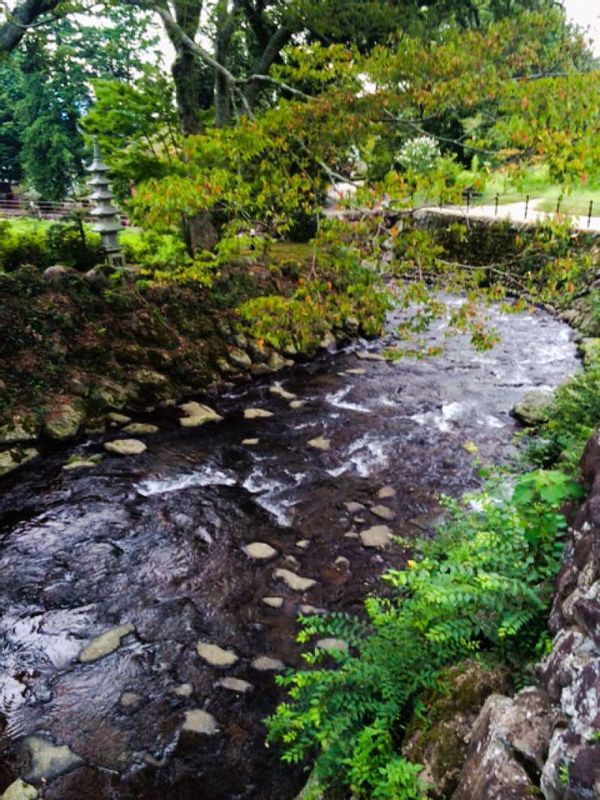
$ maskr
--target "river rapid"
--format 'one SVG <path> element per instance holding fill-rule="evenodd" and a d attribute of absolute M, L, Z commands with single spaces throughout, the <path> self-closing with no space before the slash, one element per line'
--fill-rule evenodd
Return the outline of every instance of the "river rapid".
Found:
<path fill-rule="evenodd" d="M 392 333 L 377 343 L 362 343 L 279 375 L 276 382 L 253 383 L 208 401 L 225 419 L 193 429 L 181 429 L 175 410 L 152 419 L 162 430 L 145 438 L 147 452 L 122 458 L 104 453 L 103 441 L 118 437 L 117 430 L 53 453 L 0 482 L 0 720 L 0 792 L 19 777 L 35 786 L 45 800 L 287 800 L 303 782 L 303 771 L 281 765 L 275 752 L 265 747 L 263 719 L 273 710 L 280 695 L 273 678 L 282 668 L 302 664 L 295 638 L 300 610 L 357 611 L 388 565 L 402 566 L 409 552 L 386 537 L 389 532 L 410 540 L 429 531 L 439 511 L 438 494 L 458 495 L 478 484 L 476 459 L 497 463 L 514 456 L 512 406 L 530 388 L 554 387 L 579 367 L 571 329 L 542 312 L 510 315 L 492 311 L 502 342 L 491 351 L 477 354 L 463 335 L 448 340 L 444 354 L 431 360 L 381 361 L 380 350 L 395 343 Z M 63 469 L 71 457 L 103 453 L 102 462 L 92 468 Z M 431 342 L 444 341 L 444 323 L 436 324 Z M 262 409 L 272 416 L 244 417 L 247 409 Z M 248 547 L 257 541 L 273 548 Z"/>

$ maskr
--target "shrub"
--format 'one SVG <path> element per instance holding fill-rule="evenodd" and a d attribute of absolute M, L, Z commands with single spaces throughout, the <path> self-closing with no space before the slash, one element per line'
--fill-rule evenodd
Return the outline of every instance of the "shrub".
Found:
<path fill-rule="evenodd" d="M 352 650 L 307 653 L 304 658 L 315 668 L 279 677 L 279 683 L 289 689 L 289 702 L 282 704 L 268 723 L 270 741 L 283 744 L 283 760 L 295 763 L 315 754 L 317 775 L 324 786 L 362 799 L 409 800 L 425 797 L 418 767 L 398 755 L 403 730 L 422 691 L 435 685 L 444 666 L 478 654 L 506 661 L 519 668 L 529 659 L 544 629 L 552 592 L 552 581 L 559 565 L 566 522 L 559 510 L 565 499 L 580 494 L 580 487 L 560 472 L 542 470 L 521 476 L 512 492 L 503 484 L 489 483 L 482 492 L 459 503 L 447 500 L 448 518 L 434 541 L 422 541 L 420 557 L 407 562 L 407 569 L 387 572 L 383 578 L 391 591 L 388 597 L 371 597 L 366 601 L 367 623 L 344 614 L 304 618 L 299 640 L 306 643 L 314 636 L 333 636 L 347 640 Z M 322 664 L 325 658 L 336 660 L 335 668 Z"/>
<path fill-rule="evenodd" d="M 100 246 L 100 235 L 94 232 L 86 231 L 82 223 L 74 220 L 63 223 L 57 223 L 50 226 L 47 231 L 46 240 L 48 255 L 52 263 L 57 263 L 83 271 L 86 271 L 104 260 L 103 252 Z"/>
<path fill-rule="evenodd" d="M 528 451 L 529 458 L 535 463 L 546 464 L 558 461 L 565 470 L 575 473 L 586 442 L 600 422 L 600 361 L 594 361 L 584 370 L 559 387 L 549 412 L 548 421 L 541 426 L 536 436 L 531 439 Z"/>
<path fill-rule="evenodd" d="M 42 226 L 32 226 L 20 230 L 7 221 L 0 221 L 0 269 L 6 272 L 12 271 L 24 264 L 32 264 L 40 268 L 45 268 L 51 265 L 51 257 L 48 251 L 45 232 Z"/>

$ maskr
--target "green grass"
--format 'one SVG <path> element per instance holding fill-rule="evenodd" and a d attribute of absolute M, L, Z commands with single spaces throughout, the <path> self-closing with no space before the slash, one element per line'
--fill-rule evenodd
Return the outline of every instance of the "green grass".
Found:
<path fill-rule="evenodd" d="M 546 168 L 539 167 L 528 170 L 519 180 L 511 179 L 501 173 L 493 173 L 487 181 L 482 195 L 473 199 L 473 206 L 493 205 L 497 194 L 499 198 L 499 206 L 517 202 L 524 202 L 528 194 L 531 200 L 542 200 L 535 205 L 535 210 L 552 213 L 556 211 L 558 200 L 561 196 L 560 212 L 564 214 L 586 216 L 589 211 L 589 203 L 593 201 L 593 216 L 600 216 L 600 185 L 596 179 L 593 183 L 570 186 L 562 186 L 551 181 Z"/>

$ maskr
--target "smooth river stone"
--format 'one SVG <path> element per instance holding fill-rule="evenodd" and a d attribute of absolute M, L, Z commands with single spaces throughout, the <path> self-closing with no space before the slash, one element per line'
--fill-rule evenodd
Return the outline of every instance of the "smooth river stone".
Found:
<path fill-rule="evenodd" d="M 361 532 L 360 537 L 362 544 L 366 547 L 378 548 L 385 547 L 392 540 L 392 534 L 390 529 L 384 525 L 378 525 Z"/>
<path fill-rule="evenodd" d="M 277 550 L 267 543 L 261 542 L 253 542 L 246 545 L 242 548 L 248 557 L 254 560 L 265 560 L 270 559 L 277 555 Z"/>
<path fill-rule="evenodd" d="M 212 736 L 219 732 L 219 727 L 217 722 L 211 714 L 201 709 L 195 709 L 186 711 L 182 729 L 184 731 Z"/>
<path fill-rule="evenodd" d="M 259 438 L 249 438 L 242 440 L 241 444 L 244 446 L 254 446 L 258 444 L 259 444 Z"/>
<path fill-rule="evenodd" d="M 121 696 L 119 700 L 120 705 L 124 707 L 132 707 L 138 705 L 142 698 L 139 694 L 132 692 L 124 692 Z"/>
<path fill-rule="evenodd" d="M 40 736 L 30 736 L 25 739 L 24 744 L 29 752 L 31 761 L 29 770 L 25 776 L 26 780 L 38 782 L 42 779 L 50 780 L 83 764 L 83 760 L 78 756 L 66 745 L 55 745 L 52 741 Z"/>
<path fill-rule="evenodd" d="M 144 443 L 135 439 L 118 439 L 104 443 L 104 449 L 111 453 L 124 456 L 129 455 L 137 455 L 142 453 L 147 449 Z"/>
<path fill-rule="evenodd" d="M 200 641 L 197 645 L 196 649 L 199 656 L 205 661 L 212 666 L 225 668 L 233 666 L 239 659 L 237 655 L 234 651 L 225 649 L 217 645 Z"/>
<path fill-rule="evenodd" d="M 253 684 L 245 680 L 233 677 L 227 677 L 217 681 L 217 685 L 228 690 L 243 694 L 253 690 Z"/>
<path fill-rule="evenodd" d="M 153 424 L 145 423 L 133 422 L 122 428 L 122 432 L 133 435 L 147 435 L 159 432 L 159 427 Z"/>
<path fill-rule="evenodd" d="M 260 672 L 275 671 L 279 671 L 285 669 L 286 665 L 281 660 L 267 656 L 258 656 L 251 663 L 252 668 Z"/>
<path fill-rule="evenodd" d="M 183 427 L 197 427 L 212 421 L 220 421 L 224 418 L 210 407 L 193 401 L 178 406 L 184 411 L 185 416 L 180 419 L 180 425 Z"/>
<path fill-rule="evenodd" d="M 302 550 L 306 550 L 310 545 L 310 540 L 304 539 L 300 540 L 299 540 L 295 542 L 296 547 Z"/>
<path fill-rule="evenodd" d="M 297 395 L 284 389 L 283 387 L 277 385 L 275 386 L 270 386 L 269 393 L 284 400 L 291 401 L 296 399 Z"/>
<path fill-rule="evenodd" d="M 294 410 L 297 410 L 304 407 L 307 403 L 307 401 L 305 400 L 294 400 L 289 403 L 289 407 Z"/>
<path fill-rule="evenodd" d="M 30 784 L 26 783 L 20 779 L 18 779 L 10 784 L 3 794 L 0 796 L 0 800 L 36 800 L 39 796 L 36 788 Z"/>
<path fill-rule="evenodd" d="M 322 436 L 307 441 L 308 446 L 319 450 L 326 451 L 330 450 L 330 440 Z"/>
<path fill-rule="evenodd" d="M 346 370 L 346 374 L 353 375 L 362 375 L 366 374 L 366 370 L 363 368 L 353 368 Z"/>
<path fill-rule="evenodd" d="M 317 641 L 316 648 L 327 651 L 332 650 L 338 650 L 346 653 L 349 651 L 349 647 L 348 643 L 344 640 L 336 638 L 325 638 Z"/>
<path fill-rule="evenodd" d="M 360 351 L 356 353 L 357 358 L 362 360 L 381 361 L 385 361 L 385 358 L 381 354 L 368 351 Z"/>
<path fill-rule="evenodd" d="M 111 629 L 96 637 L 83 649 L 79 655 L 79 661 L 85 663 L 97 660 L 113 652 L 119 648 L 124 637 L 135 630 L 135 626 L 131 623 L 127 623 Z"/>
<path fill-rule="evenodd" d="M 393 487 L 385 486 L 378 491 L 377 496 L 380 499 L 390 499 L 396 495 L 396 491 Z"/>
<path fill-rule="evenodd" d="M 83 459 L 70 462 L 62 466 L 62 471 L 69 471 L 81 468 L 89 468 L 97 466 L 97 462 L 96 462 Z M 2 800 L 1 796 L 0 800 Z"/>
<path fill-rule="evenodd" d="M 280 568 L 275 570 L 274 574 L 276 578 L 283 580 L 286 585 L 291 589 L 295 591 L 302 592 L 306 591 L 316 585 L 316 581 L 314 579 L 304 578 L 287 569 Z"/>
<path fill-rule="evenodd" d="M 393 520 L 396 516 L 395 512 L 391 509 L 386 506 L 382 505 L 376 505 L 371 507 L 370 512 L 382 519 L 387 520 Z"/>
<path fill-rule="evenodd" d="M 279 596 L 267 596 L 262 598 L 262 602 L 266 605 L 272 608 L 281 608 L 284 603 L 284 598 Z"/>
<path fill-rule="evenodd" d="M 365 507 L 362 503 L 351 501 L 343 504 L 347 511 L 352 514 L 357 513 L 365 509 Z"/>
<path fill-rule="evenodd" d="M 248 408 L 244 410 L 244 418 L 249 420 L 263 418 L 268 418 L 274 416 L 273 412 L 264 409 L 256 408 Z"/>
<path fill-rule="evenodd" d="M 114 423 L 118 425 L 125 425 L 131 422 L 131 417 L 117 412 L 109 412 L 106 416 L 109 421 Z"/>

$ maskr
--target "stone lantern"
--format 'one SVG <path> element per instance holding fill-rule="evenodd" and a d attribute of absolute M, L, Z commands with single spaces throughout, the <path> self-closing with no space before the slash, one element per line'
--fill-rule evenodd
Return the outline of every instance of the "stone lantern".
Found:
<path fill-rule="evenodd" d="M 93 149 L 93 161 L 86 169 L 92 176 L 88 182 L 93 191 L 89 198 L 94 204 L 90 214 L 97 220 L 93 227 L 96 232 L 100 233 L 101 239 L 101 245 L 106 255 L 108 263 L 113 266 L 124 266 L 124 261 L 118 238 L 118 233 L 121 229 L 120 219 L 118 209 L 110 203 L 114 196 L 111 190 L 107 176 L 108 166 L 102 161 L 99 149 L 98 140 L 94 138 Z"/>

